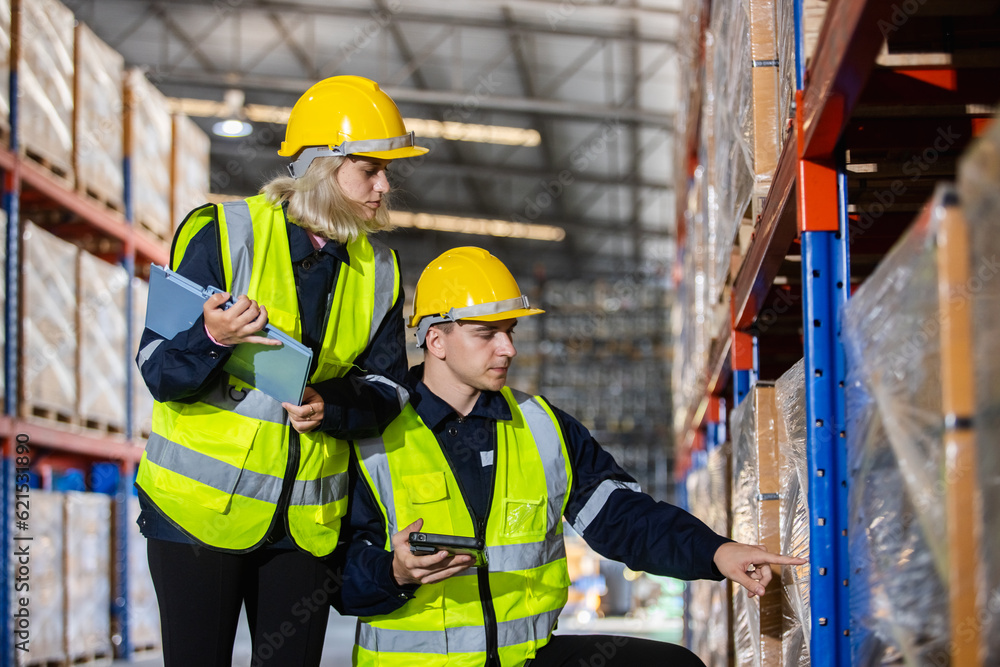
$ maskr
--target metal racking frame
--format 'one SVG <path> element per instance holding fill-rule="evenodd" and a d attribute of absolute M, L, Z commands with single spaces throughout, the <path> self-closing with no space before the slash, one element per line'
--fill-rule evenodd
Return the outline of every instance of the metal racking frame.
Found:
<path fill-rule="evenodd" d="M 732 285 L 730 321 L 718 332 L 710 350 L 703 393 L 687 411 L 687 421 L 678 439 L 679 448 L 691 452 L 713 438 L 719 417 L 713 413 L 713 404 L 730 390 L 736 405 L 747 394 L 758 372 L 756 323 L 787 253 L 797 239 L 801 250 L 803 352 L 806 366 L 806 413 L 810 508 L 811 661 L 819 667 L 843 667 L 851 664 L 849 613 L 850 568 L 847 545 L 848 472 L 846 458 L 845 357 L 840 338 L 840 312 L 851 291 L 850 211 L 848 200 L 848 174 L 844 158 L 846 150 L 872 140 L 878 146 L 909 147 L 920 141 L 908 132 L 935 130 L 935 124 L 916 115 L 898 126 L 873 118 L 867 135 L 851 118 L 860 101 L 883 107 L 993 104 L 1000 95 L 994 64 L 966 66 L 901 59 L 899 66 L 875 66 L 885 40 L 884 27 L 893 24 L 893 12 L 901 10 L 889 0 L 831 0 L 808 73 L 804 66 L 803 0 L 795 0 L 796 112 L 794 132 L 786 138 L 753 238 Z M 966 115 L 959 122 L 975 136 L 984 120 Z M 957 664 L 978 664 L 956 654 Z"/>
<path fill-rule="evenodd" d="M 131 391 L 134 374 L 131 358 L 132 289 L 126 289 L 127 348 L 122 361 L 126 366 L 126 421 L 125 442 L 18 418 L 19 379 L 18 375 L 19 305 L 21 293 L 20 257 L 22 226 L 20 205 L 23 185 L 27 185 L 51 205 L 72 215 L 101 236 L 119 241 L 122 245 L 120 261 L 130 276 L 134 276 L 137 256 L 141 263 L 168 263 L 168 249 L 136 231 L 133 225 L 128 157 L 125 161 L 125 215 L 106 209 L 79 194 L 51 175 L 47 170 L 21 154 L 18 133 L 17 59 L 12 59 L 10 75 L 10 148 L 0 148 L 0 169 L 3 173 L 2 205 L 8 216 L 6 236 L 6 284 L 4 365 L 5 369 L 4 413 L 0 418 L 0 440 L 2 447 L 3 522 L 0 527 L 5 545 L 13 545 L 14 471 L 12 445 L 19 434 L 27 436 L 32 446 L 92 460 L 115 461 L 120 467 L 119 483 L 114 499 L 118 524 L 113 529 L 115 544 L 113 565 L 121 574 L 112 593 L 112 620 L 122 640 L 115 650 L 119 657 L 132 659 L 132 648 L 129 638 L 128 611 L 127 503 L 131 479 L 144 447 L 133 441 L 134 427 L 131 400 Z M 0 638 L 0 665 L 15 665 L 11 600 L 7 594 L 0 596 L 0 614 L 4 620 L 4 629 Z M 6 560 L 0 571 L 0 587 L 7 592 L 12 591 L 13 573 L 10 560 Z"/>

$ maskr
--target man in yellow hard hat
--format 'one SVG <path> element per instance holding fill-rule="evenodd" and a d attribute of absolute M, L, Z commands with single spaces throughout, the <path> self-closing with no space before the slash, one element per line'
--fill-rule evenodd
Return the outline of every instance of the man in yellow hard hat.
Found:
<path fill-rule="evenodd" d="M 389 227 L 386 168 L 392 160 L 422 155 L 395 105 L 373 80 L 339 75 L 316 83 L 294 104 L 279 154 L 291 158 L 288 175 L 275 178 L 249 199 L 196 208 L 180 225 L 171 248 L 171 268 L 195 283 L 226 290 L 206 300 L 201 318 L 168 341 L 147 328 L 142 337 L 136 363 L 155 400 L 152 431 L 136 475 L 141 511 L 138 522 L 144 536 L 161 619 L 165 665 L 230 665 L 239 612 L 245 606 L 252 637 L 252 664 L 319 665 L 330 606 L 302 606 L 336 592 L 324 559 L 336 548 L 347 504 L 349 439 L 375 435 L 398 415 L 408 396 L 403 384 L 406 368 L 398 260 L 394 251 L 369 235 Z M 224 371 L 234 346 L 245 343 L 279 344 L 259 333 L 268 322 L 312 349 L 312 365 L 301 405 L 279 402 Z"/>
<path fill-rule="evenodd" d="M 484 249 L 465 247 L 447 251 L 425 268 L 417 284 L 410 322 L 424 351 L 424 365 L 413 370 L 411 402 L 380 436 L 353 441 L 360 471 L 351 514 L 353 535 L 344 576 L 344 604 L 360 617 L 354 654 L 354 664 L 390 667 L 409 665 L 576 666 L 581 664 L 701 666 L 702 662 L 680 646 L 642 639 L 551 634 L 568 596 L 569 579 L 563 536 L 563 518 L 599 553 L 641 571 L 687 579 L 727 577 L 746 587 L 750 595 L 762 595 L 771 577 L 770 563 L 804 563 L 719 536 L 685 511 L 647 496 L 579 422 L 541 398 L 506 387 L 507 374 L 516 353 L 513 337 L 518 318 L 537 315 L 505 266 Z M 447 547 L 429 554 L 411 553 L 411 534 L 417 550 L 424 544 L 469 543 L 472 553 Z"/>

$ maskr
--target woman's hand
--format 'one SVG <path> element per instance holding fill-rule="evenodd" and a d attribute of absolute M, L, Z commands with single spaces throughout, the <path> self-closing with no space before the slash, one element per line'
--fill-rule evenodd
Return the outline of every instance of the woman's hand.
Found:
<path fill-rule="evenodd" d="M 306 433 L 315 429 L 321 424 L 324 417 L 325 404 L 320 394 L 311 387 L 307 386 L 304 391 L 302 405 L 297 405 L 285 402 L 281 406 L 288 412 L 291 425 L 299 433 Z"/>
<path fill-rule="evenodd" d="M 409 535 L 422 527 L 423 519 L 419 519 L 394 535 L 391 540 L 393 550 L 393 574 L 397 584 L 427 584 L 441 581 L 457 574 L 470 567 L 475 560 L 472 556 L 464 554 L 451 554 L 445 550 L 424 556 L 418 556 L 411 553 L 409 546 Z"/>
<path fill-rule="evenodd" d="M 222 345 L 232 346 L 242 343 L 254 343 L 274 346 L 281 345 L 281 341 L 257 335 L 267 323 L 267 312 L 265 307 L 259 305 L 245 295 L 239 297 L 237 301 L 227 309 L 221 308 L 231 296 L 227 293 L 216 293 L 206 300 L 203 307 L 205 325 L 209 333 L 216 342 Z"/>

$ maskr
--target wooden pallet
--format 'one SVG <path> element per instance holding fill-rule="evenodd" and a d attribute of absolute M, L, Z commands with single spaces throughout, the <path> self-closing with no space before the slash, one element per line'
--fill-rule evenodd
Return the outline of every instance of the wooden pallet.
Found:
<path fill-rule="evenodd" d="M 97 654 L 93 653 L 85 653 L 76 655 L 71 657 L 66 661 L 66 665 L 94 667 L 103 667 L 112 665 L 113 661 L 113 654 L 110 652 Z"/>
<path fill-rule="evenodd" d="M 124 437 L 125 430 L 123 425 L 109 422 L 99 419 L 82 416 L 79 420 L 80 426 L 84 429 L 97 432 L 101 434 L 115 438 L 119 438 Z"/>
<path fill-rule="evenodd" d="M 32 418 L 73 426 L 79 425 L 79 421 L 78 417 L 59 408 L 41 405 L 29 405 L 24 408 L 24 414 Z"/>
<path fill-rule="evenodd" d="M 140 217 L 135 220 L 135 228 L 142 234 L 160 243 L 164 242 L 169 243 L 172 238 L 172 232 L 163 229 L 163 225 L 155 221 L 151 221 L 145 218 Z"/>
<path fill-rule="evenodd" d="M 79 195 L 93 201 L 106 208 L 114 211 L 123 215 L 125 214 L 123 198 L 119 195 L 115 196 L 101 191 L 99 187 L 94 187 L 86 183 L 78 182 L 76 190 Z"/>
<path fill-rule="evenodd" d="M 24 157 L 33 161 L 51 173 L 53 177 L 60 181 L 68 187 L 73 187 L 73 174 L 72 169 L 65 165 L 52 160 L 46 156 L 35 151 L 29 147 L 22 147 L 21 152 Z"/>

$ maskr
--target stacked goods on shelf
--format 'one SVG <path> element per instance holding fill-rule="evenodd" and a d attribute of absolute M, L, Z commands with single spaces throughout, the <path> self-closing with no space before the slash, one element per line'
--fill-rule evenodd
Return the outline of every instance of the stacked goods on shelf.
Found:
<path fill-rule="evenodd" d="M 65 646 L 67 656 L 71 662 L 92 662 L 103 657 L 110 658 L 112 652 L 110 626 L 111 591 L 110 586 L 111 500 L 109 496 L 97 493 L 67 492 L 65 496 Z"/>
<path fill-rule="evenodd" d="M 102 202 L 112 209 L 123 211 L 124 184 L 123 167 L 123 97 L 122 80 L 124 73 L 124 60 L 122 56 L 99 39 L 87 25 L 81 23 L 76 26 L 74 106 L 75 116 L 74 126 L 73 157 L 77 190 Z"/>
<path fill-rule="evenodd" d="M 0 137 L 2 137 L 2 144 L 6 146 L 9 140 L 10 124 L 10 98 L 9 94 L 10 78 L 11 26 L 11 0 L 0 0 Z"/>
<path fill-rule="evenodd" d="M 745 399 L 732 411 L 731 424 L 733 439 L 732 538 L 739 542 L 764 546 L 769 552 L 776 553 L 780 550 L 779 458 L 778 447 L 778 416 L 775 401 L 775 389 L 772 383 L 758 382 Z M 781 595 L 772 591 L 762 597 L 749 598 L 743 589 L 733 595 L 737 664 L 760 666 L 781 664 L 782 655 L 782 620 Z"/>
<path fill-rule="evenodd" d="M 781 554 L 809 559 L 808 473 L 806 444 L 804 360 L 800 360 L 775 382 L 775 402 L 779 417 L 777 422 L 779 451 Z M 781 581 L 783 588 L 783 605 L 782 664 L 786 667 L 808 667 L 810 663 L 809 645 L 811 630 L 811 621 L 809 601 L 809 564 L 801 566 L 787 566 L 781 568 Z"/>
<path fill-rule="evenodd" d="M 795 23 L 793 0 L 775 0 L 777 32 L 779 88 L 778 105 L 779 142 L 782 146 L 787 135 L 786 131 L 791 125 L 790 121 L 796 116 L 794 108 L 796 84 Z M 803 47 L 805 63 L 807 68 L 811 62 L 826 13 L 828 0 L 803 0 L 802 7 Z"/>
<path fill-rule="evenodd" d="M 849 485 L 849 548 L 852 579 L 850 589 L 851 641 L 854 665 L 872 665 L 900 661 L 910 665 L 947 664 L 950 640 L 947 581 L 948 544 L 945 515 L 943 428 L 936 235 L 946 206 L 938 194 L 925 223 L 911 227 L 849 301 L 845 309 L 842 334 L 848 361 L 847 392 L 847 446 Z"/>
<path fill-rule="evenodd" d="M 31 629 L 29 652 L 16 651 L 19 665 L 62 663 L 66 656 L 64 641 L 64 601 L 65 575 L 63 567 L 64 517 L 64 494 L 32 490 L 30 496 L 31 573 L 27 595 L 30 601 Z"/>
<path fill-rule="evenodd" d="M 131 69 L 126 72 L 124 97 L 125 101 L 125 154 L 129 161 L 133 214 L 134 222 L 157 238 L 166 241 L 172 237 L 170 186 L 173 132 L 167 99 L 146 77 L 140 69 Z"/>
<path fill-rule="evenodd" d="M 668 445 L 669 416 L 664 355 L 666 312 L 664 289 L 657 282 L 623 278 L 615 281 L 550 281 L 545 284 L 541 305 L 547 312 L 536 320 L 539 356 L 538 390 L 556 406 L 579 419 L 639 482 L 644 489 L 656 495 L 663 495 L 666 484 L 666 469 L 653 464 Z"/>
<path fill-rule="evenodd" d="M 74 68 L 73 52 L 75 18 L 72 12 L 56 0 L 14 0 L 13 53 L 17 60 L 18 92 L 18 129 L 20 149 L 71 183 L 73 182 L 73 90 Z"/>
<path fill-rule="evenodd" d="M 988 133 L 970 148 L 959 165 L 957 185 L 962 208 L 969 224 L 972 253 L 969 265 L 975 275 L 969 281 L 973 310 L 973 350 L 976 367 L 975 389 L 976 395 L 975 416 L 978 477 L 982 514 L 978 578 L 978 620 L 982 620 L 981 636 L 986 639 L 981 664 L 988 665 L 1000 664 L 1000 515 L 995 511 L 1000 505 L 1000 449 L 997 444 L 1000 427 L 1000 311 L 1000 283 L 997 263 L 1000 251 L 1000 123 L 994 121 Z"/>
<path fill-rule="evenodd" d="M 128 515 L 125 522 L 127 526 L 128 572 L 128 616 L 129 638 L 135 651 L 159 647 L 161 642 L 160 623 L 157 602 L 149 569 L 146 547 L 146 539 L 142 536 L 136 521 L 140 511 L 138 498 L 130 494 L 127 501 Z"/>
<path fill-rule="evenodd" d="M 133 278 L 132 284 L 133 296 L 132 349 L 128 361 L 132 375 L 133 437 L 141 439 L 148 437 L 151 432 L 153 405 L 153 398 L 135 365 L 135 361 L 143 331 L 148 300 L 148 283 L 138 278 Z"/>
<path fill-rule="evenodd" d="M 693 149 L 696 139 L 697 121 L 703 93 L 702 86 L 704 79 L 702 38 L 704 26 L 708 20 L 708 4 L 702 0 L 682 0 L 680 12 L 681 19 L 677 40 L 678 73 L 680 78 L 678 105 L 675 117 L 675 128 L 683 128 L 683 133 L 678 131 L 674 144 L 676 152 L 675 163 L 679 168 L 675 169 L 676 185 L 676 192 L 684 192 L 687 188 L 686 180 L 689 176 L 686 167 L 693 156 L 689 154 Z"/>
<path fill-rule="evenodd" d="M 731 586 L 728 581 L 697 580 L 690 582 L 691 602 L 689 610 L 690 648 L 710 667 L 727 667 L 733 663 Z M 727 442 L 703 456 L 706 464 L 689 473 L 687 484 L 690 509 L 693 514 L 704 521 L 709 528 L 721 535 L 729 535 L 731 531 L 730 518 L 732 466 L 731 444 Z"/>
<path fill-rule="evenodd" d="M 711 129 L 715 148 L 707 154 L 709 182 L 715 201 L 709 208 L 710 247 L 709 298 L 713 304 L 719 300 L 729 272 L 733 244 L 748 207 L 752 205 L 751 221 L 759 213 L 777 162 L 778 151 L 777 94 L 777 51 L 774 0 L 730 0 L 712 4 L 710 31 L 713 37 L 713 72 L 710 84 L 714 90 L 714 121 Z"/>
<path fill-rule="evenodd" d="M 79 416 L 85 426 L 109 433 L 122 434 L 125 430 L 126 339 L 125 302 L 129 279 L 124 267 L 109 264 L 86 252 L 80 252 L 78 282 L 78 378 Z"/>
<path fill-rule="evenodd" d="M 77 344 L 76 314 L 77 310 L 77 247 L 55 236 L 30 222 L 26 222 L 23 236 L 24 256 L 22 283 L 23 287 L 22 348 L 21 368 L 22 416 L 34 414 L 72 423 L 76 421 L 78 396 L 76 376 Z"/>
<path fill-rule="evenodd" d="M 171 161 L 171 207 L 170 218 L 173 230 L 181 223 L 190 210 L 207 202 L 210 177 L 209 155 L 210 149 L 210 138 L 192 119 L 183 114 L 174 114 L 173 119 L 173 134 Z"/>
<path fill-rule="evenodd" d="M 705 211 L 707 205 L 704 168 L 699 166 L 694 173 L 685 214 L 687 233 L 680 251 L 681 274 L 689 278 L 680 281 L 671 315 L 673 358 L 671 379 L 675 433 L 682 433 L 690 416 L 689 411 L 705 390 L 704 381 L 712 334 L 707 301 L 707 283 L 705 276 L 707 253 Z"/>

